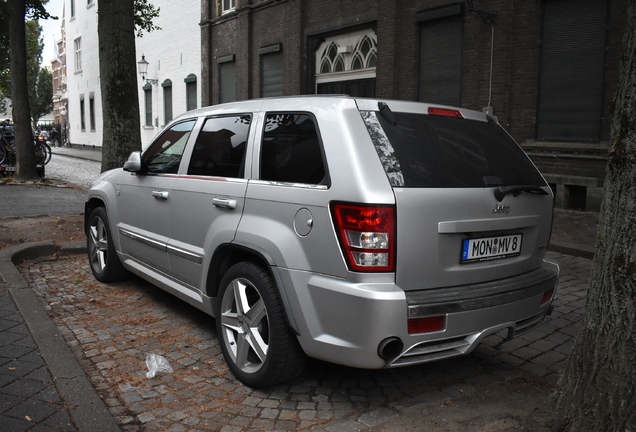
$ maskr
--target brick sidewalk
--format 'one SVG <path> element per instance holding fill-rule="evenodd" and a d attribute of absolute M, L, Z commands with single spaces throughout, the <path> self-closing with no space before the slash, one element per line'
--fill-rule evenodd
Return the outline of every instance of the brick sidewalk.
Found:
<path fill-rule="evenodd" d="M 561 280 L 554 313 L 538 328 L 509 342 L 504 342 L 501 335 L 490 336 L 472 355 L 414 367 L 373 371 L 354 369 L 311 360 L 303 376 L 291 383 L 263 390 L 255 390 L 244 386 L 229 373 L 219 349 L 212 318 L 139 279 L 117 284 L 104 285 L 94 281 L 84 255 L 54 260 L 34 261 L 22 269 L 29 284 L 40 298 L 101 397 L 124 430 L 203 430 L 229 432 L 253 429 L 342 431 L 367 429 L 405 412 L 407 408 L 477 391 L 489 385 L 529 373 L 553 382 L 570 349 L 581 319 L 591 264 L 589 260 L 549 252 L 549 257 L 561 265 Z M 148 351 L 165 356 L 176 372 L 146 379 L 145 355 Z"/>
<path fill-rule="evenodd" d="M 0 386 L 2 395 L 0 397 L 0 424 L 3 431 L 19 432 L 28 430 L 38 425 L 44 430 L 55 428 L 63 430 L 75 430 L 75 426 L 64 403 L 60 397 L 55 383 L 23 319 L 4 284 L 0 281 Z"/>

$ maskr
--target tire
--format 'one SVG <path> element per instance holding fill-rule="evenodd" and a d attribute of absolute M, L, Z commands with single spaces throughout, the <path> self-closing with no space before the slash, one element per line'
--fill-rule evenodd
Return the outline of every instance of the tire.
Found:
<path fill-rule="evenodd" d="M 91 270 L 96 279 L 101 282 L 111 282 L 123 280 L 129 277 L 129 273 L 123 266 L 116 252 L 113 242 L 108 217 L 104 207 L 96 207 L 90 214 L 87 230 L 87 242 L 88 258 Z"/>
<path fill-rule="evenodd" d="M 4 147 L 4 142 L 3 144 L 1 140 L 0 142 L 0 164 L 2 164 L 5 160 L 7 156 L 7 153 Z"/>
<path fill-rule="evenodd" d="M 36 163 L 39 165 L 45 165 L 49 163 L 51 158 L 52 152 L 51 148 L 46 143 L 42 142 L 37 142 L 35 150 L 36 154 Z"/>
<path fill-rule="evenodd" d="M 44 146 L 40 143 L 36 141 L 35 148 L 36 164 L 39 165 L 45 165 L 46 159 L 46 150 Z"/>
<path fill-rule="evenodd" d="M 52 155 L 52 150 L 49 144 L 47 143 L 45 143 L 46 154 L 46 158 L 44 163 L 45 165 L 49 163 L 51 159 Z"/>
<path fill-rule="evenodd" d="M 288 325 L 280 300 L 277 288 L 269 272 L 262 267 L 252 262 L 241 262 L 231 267 L 224 276 L 221 282 L 216 320 L 217 333 L 225 360 L 235 377 L 248 386 L 256 388 L 266 387 L 288 381 L 299 375 L 303 370 L 307 359 L 298 342 Z"/>

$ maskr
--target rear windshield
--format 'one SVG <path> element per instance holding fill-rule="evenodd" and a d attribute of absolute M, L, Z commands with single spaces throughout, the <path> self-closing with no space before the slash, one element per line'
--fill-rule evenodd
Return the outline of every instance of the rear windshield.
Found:
<path fill-rule="evenodd" d="M 520 185 L 545 186 L 545 182 L 524 152 L 508 134 L 494 121 L 486 122 L 449 117 L 420 114 L 392 112 L 393 117 L 391 122 L 380 113 L 375 111 L 363 111 L 361 114 L 392 186 L 409 187 L 476 187 Z"/>

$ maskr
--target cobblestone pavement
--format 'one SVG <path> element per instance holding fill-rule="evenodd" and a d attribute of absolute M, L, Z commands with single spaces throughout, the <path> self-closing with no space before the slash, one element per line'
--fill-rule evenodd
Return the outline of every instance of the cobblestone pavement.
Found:
<path fill-rule="evenodd" d="M 359 370 L 311 360 L 304 374 L 293 382 L 263 390 L 256 390 L 244 386 L 232 376 L 223 361 L 213 324 L 213 319 L 176 298 L 137 278 L 121 283 L 107 285 L 94 281 L 84 255 L 57 259 L 52 257 L 26 262 L 20 269 L 78 359 L 82 367 L 124 431 L 142 431 L 162 430 L 177 431 L 324 430 L 329 432 L 363 430 L 376 426 L 409 408 L 422 403 L 440 401 L 463 394 L 469 394 L 492 384 L 528 374 L 533 374 L 553 383 L 570 349 L 582 317 L 591 261 L 550 252 L 548 257 L 561 264 L 561 279 L 554 312 L 539 328 L 506 343 L 502 335 L 489 336 L 471 355 L 424 365 L 390 370 Z M 169 360 L 175 372 L 146 379 L 145 353 L 160 354 Z"/>
<path fill-rule="evenodd" d="M 50 162 L 46 167 L 46 177 L 49 178 L 65 181 L 79 186 L 86 190 L 90 189 L 93 182 L 100 175 L 101 167 L 101 162 L 88 159 L 81 159 L 61 152 L 64 150 L 71 151 L 63 148 L 53 149 L 54 154 Z M 75 153 L 91 156 L 96 152 L 88 151 L 76 151 Z"/>

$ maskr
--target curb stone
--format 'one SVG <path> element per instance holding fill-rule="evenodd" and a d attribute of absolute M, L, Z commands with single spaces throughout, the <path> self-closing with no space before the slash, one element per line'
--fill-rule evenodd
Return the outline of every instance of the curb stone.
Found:
<path fill-rule="evenodd" d="M 64 188 L 68 188 L 69 186 L 62 184 L 54 184 L 42 182 L 36 182 L 28 181 L 24 182 L 4 181 L 0 181 L 0 186 L 26 186 L 49 187 Z"/>
<path fill-rule="evenodd" d="M 15 264 L 25 260 L 55 254 L 57 250 L 55 244 L 51 241 L 26 243 L 0 251 L 0 275 L 9 287 L 9 291 L 54 379 L 63 402 L 69 406 L 69 411 L 80 431 L 112 432 L 121 430 L 119 426 L 92 385 L 55 325 L 43 308 L 40 299 L 36 296 L 15 266 Z M 80 254 L 85 251 L 77 242 L 63 244 L 61 250 Z"/>
<path fill-rule="evenodd" d="M 59 251 L 63 254 L 83 254 L 87 252 L 86 241 L 77 241 L 75 242 L 69 242 L 62 244 Z"/>
<path fill-rule="evenodd" d="M 595 254 L 595 249 L 587 246 L 568 243 L 557 243 L 551 243 L 548 248 L 549 251 L 560 253 L 567 255 L 584 258 L 592 260 Z"/>

